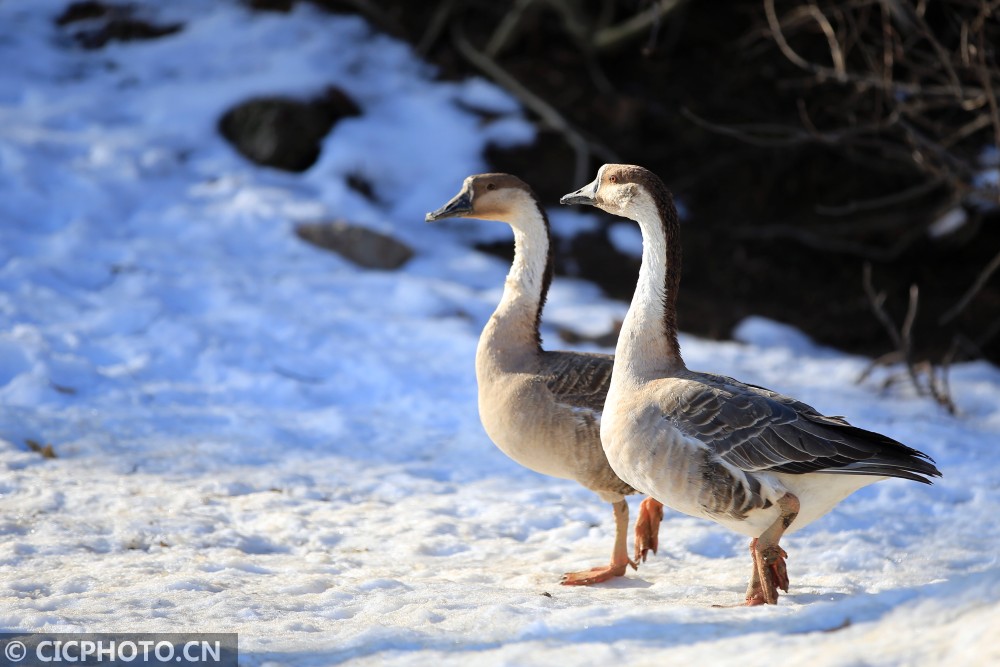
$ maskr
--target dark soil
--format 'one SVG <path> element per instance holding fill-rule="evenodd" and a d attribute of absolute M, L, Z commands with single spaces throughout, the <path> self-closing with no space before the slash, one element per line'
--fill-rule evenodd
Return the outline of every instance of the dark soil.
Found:
<path fill-rule="evenodd" d="M 897 323 L 903 320 L 911 283 L 920 287 L 919 310 L 913 333 L 917 357 L 939 360 L 958 337 L 982 343 L 977 352 L 1000 362 L 1000 338 L 989 333 L 1000 324 L 1000 279 L 995 275 L 959 317 L 945 327 L 937 321 L 954 305 L 1000 248 L 1000 215 L 970 210 L 971 223 L 950 238 L 932 242 L 923 230 L 947 208 L 947 192 L 935 189 L 896 208 L 834 216 L 821 214 L 822 207 L 843 206 L 911 188 L 919 179 L 917 172 L 859 160 L 846 148 L 805 143 L 773 147 L 756 146 L 701 127 L 684 110 L 715 123 L 799 123 L 799 101 L 811 92 L 787 84 L 797 73 L 772 46 L 747 37 L 762 20 L 760 3 L 688 3 L 657 28 L 593 61 L 614 89 L 601 92 L 584 51 L 569 37 L 559 16 L 538 2 L 497 62 L 528 88 L 546 99 L 590 138 L 612 149 L 620 161 L 641 164 L 659 174 L 689 211 L 683 224 L 684 266 L 679 318 L 684 331 L 724 339 L 740 319 L 752 313 L 795 325 L 820 342 L 853 352 L 877 356 L 893 349 L 889 336 L 873 315 L 862 281 L 863 264 L 871 260 L 875 287 L 887 293 L 886 307 Z M 471 44 L 482 49 L 509 8 L 508 3 L 460 3 L 437 39 L 426 39 L 435 12 L 441 4 L 382 0 L 383 28 L 428 47 L 426 56 L 446 79 L 478 74 L 455 48 L 448 29 L 458 23 Z M 518 174 L 533 186 L 548 206 L 584 183 L 571 182 L 575 157 L 559 135 L 544 130 L 532 147 L 488 152 L 493 168 Z M 563 249 L 562 267 L 578 266 L 580 275 L 598 282 L 611 295 L 628 300 L 634 287 L 638 262 L 615 254 L 603 232 L 581 238 Z M 646 3 L 621 2 L 624 16 Z M 604 160 L 591 158 L 591 175 Z M 804 103 L 822 106 L 823 100 L 805 99 Z M 977 354 L 975 345 L 965 346 L 966 353 Z"/>

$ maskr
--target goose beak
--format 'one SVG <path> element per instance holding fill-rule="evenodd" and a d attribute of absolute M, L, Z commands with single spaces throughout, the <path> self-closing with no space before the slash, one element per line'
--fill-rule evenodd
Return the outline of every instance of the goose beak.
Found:
<path fill-rule="evenodd" d="M 445 218 L 466 216 L 472 213 L 472 206 L 471 193 L 464 189 L 464 190 L 454 197 L 442 207 L 425 215 L 425 222 L 433 222 Z"/>
<path fill-rule="evenodd" d="M 565 195 L 560 200 L 560 204 L 569 205 L 580 204 L 593 206 L 596 205 L 595 197 L 598 187 L 598 179 L 595 180 L 576 191 Z"/>

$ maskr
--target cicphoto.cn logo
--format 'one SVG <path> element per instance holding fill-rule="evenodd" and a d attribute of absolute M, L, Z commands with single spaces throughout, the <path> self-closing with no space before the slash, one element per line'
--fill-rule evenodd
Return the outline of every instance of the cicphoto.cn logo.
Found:
<path fill-rule="evenodd" d="M 238 640 L 235 633 L 190 634 L 171 633 L 151 634 L 127 633 L 105 634 L 73 634 L 69 633 L 49 634 L 23 634 L 5 633 L 0 635 L 2 650 L 1 667 L 35 667 L 40 665 L 69 664 L 79 667 L 90 665 L 145 665 L 158 664 L 236 667 L 238 663 Z"/>

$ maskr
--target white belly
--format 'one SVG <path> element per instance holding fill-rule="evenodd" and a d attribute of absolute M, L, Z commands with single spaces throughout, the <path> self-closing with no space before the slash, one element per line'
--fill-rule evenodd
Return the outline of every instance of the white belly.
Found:
<path fill-rule="evenodd" d="M 785 532 L 792 533 L 808 525 L 832 510 L 837 505 L 852 493 L 871 484 L 888 478 L 880 476 L 856 475 L 829 473 L 813 473 L 802 475 L 779 473 L 774 475 L 782 486 L 800 500 L 800 512 L 794 521 Z"/>

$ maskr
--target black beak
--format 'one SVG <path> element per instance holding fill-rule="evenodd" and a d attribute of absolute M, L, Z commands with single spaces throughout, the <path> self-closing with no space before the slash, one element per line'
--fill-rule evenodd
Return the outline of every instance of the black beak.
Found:
<path fill-rule="evenodd" d="M 425 215 L 425 222 L 431 222 L 446 218 L 464 216 L 472 213 L 472 206 L 471 193 L 464 189 L 442 207 Z"/>
<path fill-rule="evenodd" d="M 579 204 L 596 206 L 595 198 L 598 186 L 597 179 L 576 191 L 565 195 L 560 200 L 560 204 L 569 205 Z"/>

